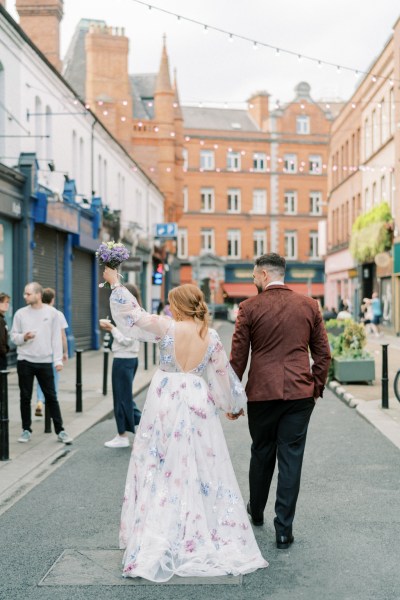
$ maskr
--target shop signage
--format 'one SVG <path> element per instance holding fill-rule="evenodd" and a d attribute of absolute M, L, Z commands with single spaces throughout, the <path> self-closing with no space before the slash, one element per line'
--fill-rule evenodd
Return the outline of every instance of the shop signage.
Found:
<path fill-rule="evenodd" d="M 47 217 L 46 222 L 47 224 L 72 233 L 79 233 L 79 214 L 76 208 L 64 203 L 54 202 L 47 202 Z"/>
<path fill-rule="evenodd" d="M 22 202 L 19 200 L 10 197 L 0 193 L 0 212 L 9 216 L 12 216 L 16 218 L 22 218 Z"/>

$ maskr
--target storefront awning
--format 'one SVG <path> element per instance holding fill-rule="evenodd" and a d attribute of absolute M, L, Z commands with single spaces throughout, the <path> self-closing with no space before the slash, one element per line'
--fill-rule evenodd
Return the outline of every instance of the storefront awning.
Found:
<path fill-rule="evenodd" d="M 257 290 L 256 286 L 252 283 L 246 283 L 238 282 L 236 283 L 224 283 L 222 286 L 223 290 L 227 297 L 232 298 L 246 298 L 258 295 L 257 294 Z"/>
<path fill-rule="evenodd" d="M 309 283 L 293 282 L 289 282 L 285 284 L 291 289 L 296 292 L 304 295 L 315 296 L 324 296 L 324 283 L 313 283 L 315 282 Z"/>

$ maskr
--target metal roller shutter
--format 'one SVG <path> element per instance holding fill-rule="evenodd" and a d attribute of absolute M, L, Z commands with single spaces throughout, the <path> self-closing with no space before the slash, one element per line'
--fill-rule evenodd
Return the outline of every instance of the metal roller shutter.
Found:
<path fill-rule="evenodd" d="M 92 267 L 93 255 L 75 248 L 73 253 L 74 257 L 72 269 L 72 326 L 75 339 L 75 348 L 86 350 L 92 348 Z"/>
<path fill-rule="evenodd" d="M 34 240 L 35 244 L 33 252 L 33 280 L 38 282 L 44 287 L 50 287 L 56 290 L 56 305 L 59 310 L 63 311 L 64 295 L 64 251 L 66 236 L 64 233 L 41 225 L 36 225 L 34 232 Z"/>

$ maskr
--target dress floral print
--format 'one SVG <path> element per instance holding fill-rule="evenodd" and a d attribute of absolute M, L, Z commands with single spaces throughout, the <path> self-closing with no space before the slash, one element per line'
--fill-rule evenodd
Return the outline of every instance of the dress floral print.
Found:
<path fill-rule="evenodd" d="M 123 575 L 127 577 L 141 577 L 158 582 L 168 581 L 173 575 L 186 576 L 210 576 L 248 573 L 269 565 L 261 555 L 252 531 L 232 466 L 219 418 L 219 411 L 237 412 L 246 405 L 246 397 L 242 386 L 231 367 L 217 332 L 210 328 L 208 346 L 201 363 L 189 372 L 182 371 L 175 358 L 175 322 L 168 317 L 152 315 L 143 310 L 125 287 L 119 286 L 114 289 L 110 299 L 112 315 L 118 327 L 125 335 L 158 343 L 160 352 L 159 368 L 152 379 L 139 427 L 136 433 L 125 487 L 120 530 L 120 547 L 125 549 L 123 561 Z"/>

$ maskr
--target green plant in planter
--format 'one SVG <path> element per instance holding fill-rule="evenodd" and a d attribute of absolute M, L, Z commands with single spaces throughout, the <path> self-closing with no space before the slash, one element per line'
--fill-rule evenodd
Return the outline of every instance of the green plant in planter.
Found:
<path fill-rule="evenodd" d="M 329 379 L 335 378 L 343 383 L 347 383 L 361 381 L 367 381 L 371 382 L 375 377 L 375 364 L 372 356 L 365 349 L 367 339 L 364 325 L 348 319 L 345 323 L 343 332 L 334 339 L 332 345 L 332 361 L 329 375 Z"/>
<path fill-rule="evenodd" d="M 344 359 L 366 359 L 372 357 L 365 349 L 367 339 L 364 325 L 350 319 L 343 321 L 334 320 L 328 321 L 326 325 L 331 324 L 331 331 L 340 324 L 343 328 L 341 332 L 337 335 L 330 333 L 327 327 L 328 337 L 331 347 L 332 360 L 328 376 L 329 380 L 334 379 L 334 362 L 335 358 Z M 334 321 L 337 323 L 332 323 Z"/>

